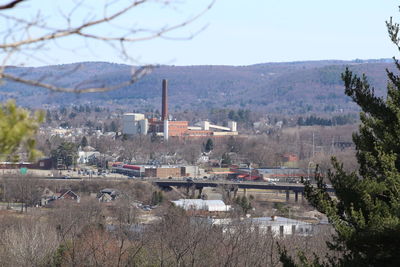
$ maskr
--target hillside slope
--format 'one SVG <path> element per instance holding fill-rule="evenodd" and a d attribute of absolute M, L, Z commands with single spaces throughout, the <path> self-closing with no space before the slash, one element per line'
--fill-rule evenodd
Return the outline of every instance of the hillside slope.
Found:
<path fill-rule="evenodd" d="M 19 104 L 31 107 L 41 107 L 46 104 L 51 105 L 64 105 L 85 103 L 90 102 L 97 105 L 119 107 L 131 110 L 144 110 L 159 109 L 161 90 L 161 79 L 169 79 L 169 101 L 172 109 L 181 110 L 189 109 L 196 110 L 215 108 L 241 108 L 271 112 L 294 114 L 310 112 L 320 112 L 327 113 L 341 111 L 355 111 L 356 107 L 343 92 L 343 87 L 340 75 L 347 66 L 358 73 L 366 73 L 372 85 L 376 87 L 377 94 L 383 94 L 383 90 L 386 86 L 386 68 L 393 68 L 393 62 L 386 60 L 348 61 L 314 61 L 279 63 L 270 63 L 245 66 L 161 66 L 135 84 L 128 87 L 106 93 L 78 94 L 53 93 L 43 89 L 7 81 L 0 86 L 0 102 L 10 98 L 15 98 Z M 75 86 L 79 83 L 79 87 L 112 85 L 128 80 L 132 66 L 100 62 L 84 62 L 81 63 L 33 68 L 7 67 L 7 72 L 22 76 L 30 79 L 37 79 L 63 86 Z"/>

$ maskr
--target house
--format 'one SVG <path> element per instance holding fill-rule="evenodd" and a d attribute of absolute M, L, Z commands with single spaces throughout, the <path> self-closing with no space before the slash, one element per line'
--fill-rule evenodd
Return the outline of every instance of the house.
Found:
<path fill-rule="evenodd" d="M 43 206 L 49 205 L 48 204 L 56 199 L 55 193 L 48 188 L 45 188 L 42 194 L 41 199 L 40 205 Z"/>
<path fill-rule="evenodd" d="M 197 163 L 205 163 L 209 162 L 210 158 L 209 159 L 209 154 L 211 153 L 203 152 L 202 153 L 197 161 Z"/>
<path fill-rule="evenodd" d="M 46 187 L 42 195 L 40 205 L 42 206 L 46 206 L 50 204 L 52 204 L 52 202 L 62 199 L 71 200 L 75 201 L 78 203 L 80 202 L 80 198 L 76 193 L 69 189 L 64 189 L 57 193 L 55 193 L 49 189 L 47 188 Z"/>
<path fill-rule="evenodd" d="M 76 193 L 69 189 L 62 189 L 60 192 L 55 194 L 57 196 L 57 200 L 59 199 L 63 199 L 74 200 L 79 203 L 80 202 L 80 198 Z"/>
<path fill-rule="evenodd" d="M 85 164 L 100 156 L 100 152 L 96 151 L 78 151 L 78 158 L 77 160 L 78 164 Z"/>
<path fill-rule="evenodd" d="M 103 189 L 98 193 L 97 198 L 99 201 L 100 202 L 109 202 L 114 200 L 118 197 L 119 193 L 118 190 L 109 188 L 104 188 L 106 189 Z"/>
<path fill-rule="evenodd" d="M 101 193 L 97 198 L 99 201 L 100 202 L 105 202 L 103 203 L 111 202 L 113 199 L 110 194 L 105 193 Z"/>

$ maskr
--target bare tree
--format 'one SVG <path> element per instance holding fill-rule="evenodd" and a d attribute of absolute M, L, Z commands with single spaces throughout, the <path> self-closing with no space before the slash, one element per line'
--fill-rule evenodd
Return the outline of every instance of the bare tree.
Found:
<path fill-rule="evenodd" d="M 33 206 L 39 203 L 41 195 L 41 191 L 42 189 L 40 181 L 36 178 L 32 177 L 28 175 L 15 175 L 4 179 L 3 189 L 5 189 L 5 197 L 7 201 L 15 201 L 21 203 L 21 212 L 28 210 L 28 206 Z"/>
<path fill-rule="evenodd" d="M 137 163 L 137 162 L 141 163 L 145 162 L 145 158 L 144 153 L 144 147 L 147 146 L 152 145 L 148 143 L 150 142 L 146 136 L 136 136 L 132 138 L 124 141 L 120 144 L 121 149 L 120 154 L 121 160 L 126 161 Z"/>
<path fill-rule="evenodd" d="M 51 222 L 56 228 L 60 237 L 61 241 L 65 242 L 69 240 L 73 240 L 76 236 L 80 234 L 85 226 L 90 225 L 102 224 L 104 219 L 101 207 L 97 201 L 92 199 L 82 199 L 79 205 L 76 202 L 67 200 L 58 200 L 55 206 L 54 210 L 50 211 Z"/>
<path fill-rule="evenodd" d="M 199 158 L 201 154 L 201 148 L 199 144 L 193 143 L 187 143 L 181 148 L 183 149 L 179 152 L 181 153 L 182 157 L 187 163 L 191 164 L 195 164 Z"/>
<path fill-rule="evenodd" d="M 6 71 L 6 66 L 13 62 L 18 61 L 21 56 L 29 56 L 44 63 L 44 57 L 36 56 L 39 51 L 45 51 L 54 45 L 60 47 L 60 42 L 73 38 L 75 42 L 85 45 L 90 41 L 104 43 L 117 51 L 121 57 L 127 60 L 134 61 L 127 48 L 128 44 L 161 38 L 174 39 L 180 39 L 175 36 L 170 36 L 169 34 L 195 21 L 211 8 L 214 2 L 213 0 L 205 9 L 190 17 L 172 25 L 166 25 L 155 29 L 138 26 L 127 27 L 121 22 L 123 18 L 131 16 L 133 12 L 154 2 L 147 0 L 114 1 L 108 0 L 102 1 L 103 5 L 97 2 L 91 6 L 85 1 L 72 1 L 72 6 L 68 3 L 54 1 L 60 11 L 58 17 L 63 18 L 63 22 L 56 27 L 50 22 L 54 14 L 47 13 L 40 1 L 11 0 L 7 3 L 0 6 L 0 25 L 7 25 L 0 34 L 1 39 L 0 46 L 0 60 L 0 81 L 8 80 L 45 88 L 57 92 L 72 92 L 76 93 L 99 92 L 113 90 L 127 86 L 135 82 L 152 69 L 153 65 L 145 65 L 141 67 L 133 67 L 129 80 L 115 85 L 107 85 L 93 86 L 83 83 L 78 83 L 71 87 L 63 87 L 56 83 L 57 77 L 50 82 L 44 76 L 38 79 L 30 79 L 27 72 L 16 76 Z M 28 6 L 32 12 L 37 11 L 37 15 L 30 19 L 18 12 L 21 8 Z M 155 2 L 161 5 L 169 6 L 175 1 L 164 0 Z M 182 39 L 191 39 L 196 33 L 185 37 Z M 73 68 L 70 72 L 77 71 Z M 68 75 L 67 72 L 61 75 Z M 98 30 L 104 28 L 108 30 Z"/>
<path fill-rule="evenodd" d="M 43 266 L 51 259 L 52 255 L 56 250 L 59 244 L 59 240 L 55 228 L 46 222 L 40 220 L 39 218 L 34 217 L 26 220 L 19 221 L 15 223 L 2 234 L 2 248 L 4 249 L 1 262 L 0 263 L 3 266 Z"/>

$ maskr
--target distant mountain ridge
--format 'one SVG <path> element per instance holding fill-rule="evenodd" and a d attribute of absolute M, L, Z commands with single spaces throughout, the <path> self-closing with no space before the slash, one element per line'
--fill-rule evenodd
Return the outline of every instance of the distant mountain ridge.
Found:
<path fill-rule="evenodd" d="M 90 102 L 97 105 L 119 107 L 130 110 L 143 110 L 160 109 L 161 85 L 162 79 L 169 79 L 169 101 L 171 110 L 198 110 L 218 108 L 247 109 L 291 114 L 345 112 L 358 110 L 356 106 L 344 94 L 344 89 L 340 76 L 347 66 L 357 74 L 366 73 L 371 84 L 376 87 L 376 93 L 382 95 L 387 81 L 385 69 L 393 69 L 394 65 L 391 59 L 378 59 L 376 60 L 359 60 L 349 61 L 331 60 L 273 63 L 267 63 L 245 66 L 160 66 L 136 83 L 125 88 L 104 93 L 80 94 L 54 93 L 48 90 L 8 81 L 0 85 L 0 102 L 13 97 L 21 105 L 35 108 L 47 106 L 78 104 Z M 82 88 L 92 86 L 111 86 L 125 81 L 129 79 L 132 67 L 128 65 L 100 62 L 83 62 L 73 64 L 38 67 L 7 67 L 6 72 L 32 79 L 53 83 L 60 86 L 72 87 L 79 84 Z"/>

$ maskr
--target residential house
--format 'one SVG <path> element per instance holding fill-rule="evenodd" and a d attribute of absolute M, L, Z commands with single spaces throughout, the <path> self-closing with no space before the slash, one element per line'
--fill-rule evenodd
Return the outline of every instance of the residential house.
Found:
<path fill-rule="evenodd" d="M 62 189 L 60 192 L 55 194 L 57 197 L 57 199 L 61 199 L 74 200 L 79 203 L 80 202 L 80 198 L 76 193 L 69 189 Z"/>
<path fill-rule="evenodd" d="M 41 199 L 41 206 L 46 206 L 53 203 L 53 202 L 61 199 L 77 201 L 75 202 L 79 203 L 80 201 L 80 197 L 76 193 L 69 189 L 64 189 L 57 193 L 55 193 L 49 189 L 47 188 L 46 188 L 43 193 Z"/>
<path fill-rule="evenodd" d="M 99 201 L 100 202 L 109 202 L 114 200 L 118 197 L 119 193 L 118 190 L 109 188 L 104 188 L 106 189 L 103 189 L 98 193 L 97 198 Z"/>

